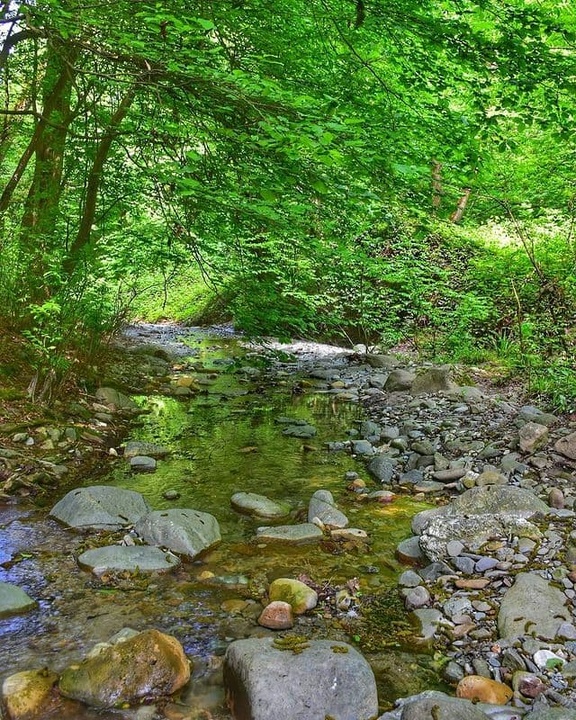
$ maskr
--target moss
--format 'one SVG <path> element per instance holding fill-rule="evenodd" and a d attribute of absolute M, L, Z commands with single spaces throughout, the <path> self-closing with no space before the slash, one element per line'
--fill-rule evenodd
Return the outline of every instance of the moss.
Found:
<path fill-rule="evenodd" d="M 302 653 L 304 649 L 310 647 L 308 640 L 309 639 L 304 636 L 289 634 L 284 636 L 275 638 L 273 644 L 276 649 L 283 651 L 287 651 L 291 650 L 294 654 L 298 654 Z"/>

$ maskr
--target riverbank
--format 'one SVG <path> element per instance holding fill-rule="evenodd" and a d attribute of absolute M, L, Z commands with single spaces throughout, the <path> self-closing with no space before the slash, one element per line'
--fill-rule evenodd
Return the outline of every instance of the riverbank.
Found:
<path fill-rule="evenodd" d="M 12 461 L 12 497 L 33 498 L 37 508 L 76 483 L 80 473 L 96 471 L 90 481 L 117 464 L 125 431 L 146 420 L 141 407 L 128 396 L 154 394 L 181 407 L 202 396 L 213 410 L 232 401 L 231 418 L 241 418 L 243 398 L 265 397 L 266 388 L 276 386 L 285 398 L 325 398 L 329 414 L 347 406 L 364 408 L 371 420 L 355 423 L 354 417 L 320 449 L 311 436 L 293 440 L 301 462 L 310 454 L 322 457 L 329 475 L 339 474 L 337 504 L 367 532 L 368 542 L 323 541 L 322 552 L 346 559 L 337 576 L 361 579 L 348 585 L 294 570 L 301 561 L 288 549 L 280 566 L 275 555 L 266 556 L 266 539 L 254 544 L 251 524 L 226 533 L 235 544 L 216 553 L 207 567 L 221 573 L 229 557 L 253 553 L 262 568 L 255 587 L 234 586 L 237 597 L 220 598 L 228 618 L 221 651 L 233 640 L 272 634 L 256 622 L 267 600 L 267 581 L 282 569 L 300 577 L 324 597 L 316 610 L 297 619 L 297 632 L 337 640 L 352 639 L 371 663 L 381 690 L 381 703 L 418 692 L 442 679 L 455 688 L 464 678 L 477 677 L 468 697 L 484 699 L 497 682 L 498 718 L 527 717 L 537 708 L 566 707 L 574 702 L 572 684 L 576 630 L 573 623 L 575 539 L 572 535 L 574 497 L 572 421 L 551 415 L 491 388 L 488 382 L 473 386 L 464 370 L 418 364 L 414 358 L 360 353 L 306 343 L 244 347 L 241 359 L 223 358 L 218 373 L 198 359 L 199 347 L 178 340 L 181 329 L 171 326 L 140 326 L 129 330 L 113 365 L 97 374 L 99 390 L 62 404 L 47 424 L 31 413 L 24 427 L 9 427 L 1 446 Z M 431 508 L 413 520 L 414 535 L 399 543 L 395 554 L 410 569 L 396 573 L 392 547 L 386 557 L 372 557 L 384 538 L 380 519 L 390 518 L 408 502 Z M 177 607 L 173 627 L 178 634 L 189 611 L 182 582 L 164 584 L 160 596 Z M 252 482 L 266 490 L 266 472 L 254 477 L 261 440 L 253 444 L 247 433 L 245 445 L 239 445 L 235 473 L 243 463 L 251 470 Z M 44 490 L 42 483 L 15 484 L 28 467 L 52 468 Z M 540 603 L 558 622 L 551 629 L 528 602 L 537 586 Z M 439 679 L 433 680 L 432 664 L 417 669 L 407 650 L 427 651 Z M 412 718 L 408 705 L 382 717 Z M 398 593 L 382 580 L 391 572 L 400 579 Z M 301 496 L 293 505 L 292 522 L 297 522 L 303 511 Z M 147 582 L 130 590 L 151 597 Z M 130 485 L 135 488 L 147 475 L 130 475 Z M 185 468 L 187 452 L 199 454 L 191 447 L 174 467 Z M 66 540 L 74 557 L 83 545 Z M 154 474 L 150 486 L 162 487 L 162 476 Z M 228 505 L 229 489 L 214 506 Z M 241 384 L 228 388 L 229 371 Z M 229 436 L 222 443 L 223 453 L 230 455 Z M 197 489 L 217 486 L 203 478 Z M 434 704 L 448 702 L 443 696 L 434 696 Z M 219 462 L 213 451 L 204 462 Z M 271 412 L 261 400 L 260 414 Z M 494 714 L 482 706 L 484 718 Z M 56 477 L 59 466 L 69 470 Z M 330 536 L 330 524 L 320 523 Z M 117 592 L 113 585 L 100 590 Z M 231 334 L 222 328 L 220 338 Z"/>

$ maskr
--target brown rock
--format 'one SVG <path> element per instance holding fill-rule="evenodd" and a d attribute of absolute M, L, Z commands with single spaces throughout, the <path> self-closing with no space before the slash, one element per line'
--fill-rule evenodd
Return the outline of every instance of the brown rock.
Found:
<path fill-rule="evenodd" d="M 190 678 L 190 664 L 179 642 L 173 637 L 154 630 L 145 630 L 128 639 L 103 648 L 99 653 L 84 660 L 81 664 L 68 667 L 61 675 L 59 686 L 61 694 L 96 707 L 112 707 L 126 703 L 133 703 L 145 698 L 155 698 L 170 695 L 184 686 Z"/>
<path fill-rule="evenodd" d="M 294 627 L 294 619 L 291 604 L 281 601 L 273 601 L 266 606 L 258 619 L 258 623 L 264 627 L 275 630 L 285 630 Z"/>
<path fill-rule="evenodd" d="M 513 681 L 513 687 L 523 696 L 531 698 L 536 698 L 547 689 L 545 684 L 534 674 L 522 671 L 514 672 Z"/>
<path fill-rule="evenodd" d="M 455 625 L 452 631 L 452 638 L 457 639 L 467 636 L 470 632 L 476 628 L 475 624 L 471 622 L 467 622 L 461 624 Z"/>
<path fill-rule="evenodd" d="M 294 614 L 300 615 L 316 607 L 318 600 L 318 595 L 314 590 L 301 581 L 289 578 L 278 578 L 271 583 L 268 592 L 270 601 L 282 601 L 290 604 Z"/>
<path fill-rule="evenodd" d="M 549 504 L 552 508 L 561 509 L 565 508 L 565 500 L 563 492 L 558 488 L 551 488 L 548 499 Z"/>
<path fill-rule="evenodd" d="M 461 589 L 482 589 L 490 584 L 490 578 L 475 578 L 467 579 L 461 578 L 455 581 L 455 586 Z"/>
<path fill-rule="evenodd" d="M 560 439 L 555 443 L 554 447 L 556 451 L 567 457 L 571 459 L 576 459 L 576 431 Z"/>
<path fill-rule="evenodd" d="M 543 447 L 548 441 L 548 427 L 537 423 L 529 422 L 520 429 L 519 434 L 519 443 L 521 450 L 528 453 L 532 453 Z"/>
<path fill-rule="evenodd" d="M 511 688 L 504 684 L 478 675 L 471 675 L 462 679 L 458 684 L 456 691 L 456 697 L 468 699 L 474 702 L 480 702 L 498 705 L 505 705 L 513 696 L 513 692 Z"/>
<path fill-rule="evenodd" d="M 10 720 L 32 720 L 32 718 L 47 717 L 55 701 L 51 696 L 52 689 L 58 679 L 57 674 L 44 670 L 31 670 L 21 672 L 11 675 L 5 679 L 2 685 L 2 698 L 7 715 Z"/>

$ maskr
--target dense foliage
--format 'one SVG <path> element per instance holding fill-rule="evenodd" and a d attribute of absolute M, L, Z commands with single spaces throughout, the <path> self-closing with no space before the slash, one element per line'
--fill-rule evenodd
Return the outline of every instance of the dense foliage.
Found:
<path fill-rule="evenodd" d="M 165 6 L 146 1 L 6 0 L 0 3 L 0 75 L 4 89 L 0 114 L 0 303 L 3 324 L 25 333 L 39 369 L 54 378 L 67 370 L 72 348 L 87 355 L 132 312 L 192 319 L 229 316 L 251 333 L 311 334 L 392 345 L 411 337 L 422 351 L 452 359 L 478 360 L 498 354 L 542 384 L 544 369 L 562 382 L 550 385 L 559 404 L 570 405 L 575 256 L 572 229 L 576 63 L 576 14 L 571 2 L 512 0 L 453 1 L 369 0 L 259 0 L 176 0 Z"/>

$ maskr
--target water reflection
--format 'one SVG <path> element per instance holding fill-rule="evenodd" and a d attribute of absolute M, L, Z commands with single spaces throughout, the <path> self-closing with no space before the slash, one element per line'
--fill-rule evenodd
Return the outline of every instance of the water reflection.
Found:
<path fill-rule="evenodd" d="M 99 543 L 118 541 L 93 533 L 86 536 L 65 530 L 36 512 L 25 516 L 11 510 L 0 516 L 0 580 L 17 584 L 40 602 L 37 610 L 20 617 L 0 619 L 0 658 L 3 675 L 45 665 L 57 671 L 84 656 L 95 643 L 106 640 L 125 625 L 139 629 L 154 627 L 175 635 L 196 663 L 195 680 L 184 702 L 189 706 L 204 702 L 214 718 L 228 718 L 227 712 L 216 707 L 222 700 L 221 688 L 214 685 L 219 661 L 230 639 L 255 630 L 262 596 L 273 577 L 306 574 L 318 582 L 343 583 L 357 576 L 364 592 L 394 583 L 397 573 L 393 549 L 409 533 L 410 518 L 418 508 L 408 497 L 386 506 L 360 501 L 345 488 L 344 473 L 352 469 L 368 480 L 363 464 L 345 453 L 327 452 L 325 442 L 349 439 L 361 418 L 360 406 L 339 401 L 320 382 L 303 384 L 300 378 L 276 370 L 250 371 L 245 363 L 255 363 L 257 358 L 228 359 L 239 350 L 235 342 L 215 344 L 202 337 L 195 344 L 194 364 L 203 363 L 200 373 L 183 363 L 183 372 L 195 378 L 196 393 L 193 397 L 143 396 L 135 399 L 147 411 L 130 439 L 166 444 L 172 451 L 153 474 L 133 474 L 125 460 L 119 457 L 106 482 L 141 492 L 155 509 L 184 506 L 213 514 L 221 526 L 222 544 L 199 561 L 184 564 L 172 575 L 131 579 L 119 584 L 101 582 L 78 568 L 74 558 L 97 536 Z M 238 491 L 256 492 L 290 503 L 292 523 L 303 519 L 311 493 L 320 488 L 330 489 L 353 526 L 367 530 L 371 542 L 343 552 L 332 546 L 289 547 L 255 542 L 255 528 L 266 523 L 237 513 L 230 506 L 230 496 Z M 317 435 L 309 440 L 285 437 L 276 419 L 283 416 L 304 420 L 317 428 Z M 77 719 L 120 717 L 115 713 L 95 714 L 87 709 L 75 709 Z M 245 601 L 241 614 L 230 611 L 227 601 Z M 168 490 L 179 493 L 177 502 L 164 499 Z M 331 631 L 319 622 L 317 632 Z"/>

